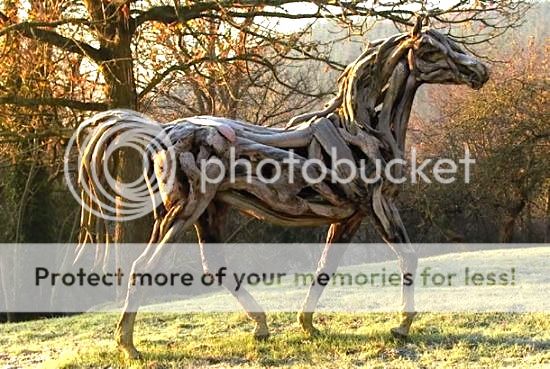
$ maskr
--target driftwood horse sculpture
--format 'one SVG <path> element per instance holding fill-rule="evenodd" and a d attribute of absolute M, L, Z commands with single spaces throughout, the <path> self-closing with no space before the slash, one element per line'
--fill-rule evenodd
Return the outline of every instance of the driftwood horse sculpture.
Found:
<path fill-rule="evenodd" d="M 397 254 L 403 276 L 415 276 L 417 259 L 394 202 L 396 187 L 384 178 L 374 183 L 367 183 L 357 178 L 348 183 L 323 182 L 309 185 L 301 175 L 300 164 L 311 157 L 328 163 L 332 158 L 388 162 L 403 155 L 408 121 L 415 94 L 419 86 L 425 83 L 464 84 L 479 89 L 488 79 L 487 68 L 446 36 L 433 29 L 422 30 L 418 24 L 413 31 L 370 43 L 362 54 L 348 66 L 340 78 L 338 94 L 322 110 L 294 117 L 285 130 L 265 128 L 233 120 L 207 116 L 179 119 L 163 126 L 171 141 L 171 146 L 153 150 L 149 156 L 151 167 L 147 177 L 159 185 L 162 202 L 155 211 L 155 222 L 150 242 L 145 251 L 133 264 L 133 272 L 145 272 L 152 266 L 164 244 L 177 242 L 182 233 L 195 226 L 206 270 L 214 270 L 225 263 L 219 248 L 212 244 L 223 242 L 221 231 L 225 210 L 232 206 L 247 215 L 284 226 L 312 226 L 330 224 L 326 244 L 317 272 L 331 275 L 335 271 L 346 247 L 333 247 L 334 243 L 348 244 L 365 216 L 372 218 L 381 236 Z M 203 190 L 199 189 L 201 160 L 215 156 L 227 165 L 231 147 L 238 158 L 246 158 L 254 165 L 264 157 L 279 161 L 288 158 L 291 148 L 299 162 L 295 169 L 293 185 L 288 182 L 288 168 L 284 164 L 281 179 L 272 183 L 263 183 L 254 176 L 248 181 L 244 172 L 231 181 L 227 177 L 219 183 L 208 184 Z M 83 149 L 80 180 L 93 186 L 90 168 L 102 160 L 102 137 L 119 122 L 133 122 L 144 125 L 156 123 L 138 113 L 125 110 L 114 110 L 98 114 L 80 128 L 92 127 L 94 136 Z M 133 327 L 139 303 L 139 290 L 130 283 L 123 313 L 116 331 L 117 344 L 131 359 L 140 356 L 133 343 Z M 258 339 L 269 335 L 265 313 L 251 295 L 243 288 L 236 291 L 229 278 L 225 287 L 236 297 L 256 326 L 254 334 Z M 403 319 L 391 334 L 400 337 L 407 337 L 415 314 L 413 285 L 402 282 Z M 317 332 L 312 323 L 312 315 L 323 290 L 323 284 L 312 284 L 297 320 L 310 335 Z M 176 183 L 168 183 L 163 173 L 176 166 L 178 175 Z M 214 178 L 218 173 L 216 167 L 208 167 L 206 172 Z M 169 159 L 168 150 L 175 152 L 175 161 Z"/>

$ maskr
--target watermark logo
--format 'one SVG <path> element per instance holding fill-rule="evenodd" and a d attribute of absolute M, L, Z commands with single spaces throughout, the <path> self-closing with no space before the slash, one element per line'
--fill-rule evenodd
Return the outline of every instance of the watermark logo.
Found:
<path fill-rule="evenodd" d="M 150 157 L 152 153 L 162 149 L 174 161 L 175 156 L 171 140 L 162 125 L 133 115 L 132 119 L 121 120 L 114 117 L 86 130 L 78 129 L 69 141 L 64 156 L 64 173 L 70 192 L 85 210 L 106 220 L 127 221 L 140 218 L 152 212 L 154 205 L 161 202 L 158 180 L 149 181 L 146 174 L 152 172 Z M 138 166 L 133 172 L 141 173 L 129 183 L 118 180 L 117 171 L 113 164 L 118 162 L 125 166 Z M 139 162 L 129 162 L 119 157 L 120 150 L 134 150 L 143 159 Z M 176 180 L 176 168 L 172 167 L 163 172 L 163 180 L 170 185 Z M 92 126 L 91 121 L 84 121 L 81 127 Z M 97 116 L 90 119 L 98 120 Z"/>
<path fill-rule="evenodd" d="M 237 174 L 246 176 L 247 183 L 252 183 L 253 178 L 267 185 L 277 183 L 284 179 L 289 184 L 294 184 L 298 175 L 306 184 L 313 185 L 323 182 L 329 182 L 333 184 L 347 184 L 358 180 L 366 184 L 373 184 L 383 180 L 396 184 L 402 184 L 408 181 L 414 184 L 419 182 L 449 184 L 456 181 L 461 167 L 463 167 L 463 178 L 465 183 L 470 183 L 471 175 L 471 167 L 476 161 L 471 157 L 469 149 L 465 145 L 463 158 L 458 159 L 458 164 L 455 160 L 446 158 L 418 160 L 417 148 L 411 147 L 409 162 L 401 158 L 396 158 L 386 161 L 381 158 L 372 159 L 362 158 L 356 161 L 346 158 L 338 158 L 337 148 L 331 147 L 329 164 L 315 158 L 300 160 L 292 149 L 288 151 L 288 156 L 279 161 L 269 158 L 265 158 L 254 164 L 248 159 L 237 157 L 235 147 L 230 147 L 229 164 L 224 164 L 219 158 L 211 157 L 200 161 L 201 179 L 201 192 L 205 192 L 208 184 L 219 184 L 226 181 L 234 184 Z M 216 167 L 216 174 L 213 178 L 208 175 L 208 168 L 212 166 Z M 263 170 L 269 166 L 269 176 L 265 175 Z"/>
<path fill-rule="evenodd" d="M 118 221 L 127 221 L 142 217 L 152 212 L 156 203 L 161 204 L 163 196 L 180 180 L 176 175 L 179 156 L 185 153 L 177 152 L 166 127 L 138 115 L 129 115 L 122 118 L 110 115 L 96 116 L 81 125 L 90 129 L 78 129 L 69 142 L 65 154 L 65 177 L 72 194 L 86 210 L 103 219 Z M 475 162 L 466 145 L 463 157 L 457 160 L 445 158 L 419 160 L 416 148 L 411 148 L 408 161 L 398 157 L 387 161 L 382 158 L 363 158 L 353 159 L 339 157 L 336 147 L 327 151 L 323 159 L 313 158 L 304 158 L 290 149 L 287 156 L 276 160 L 269 157 L 252 161 L 247 157 L 240 157 L 238 147 L 230 146 L 227 161 L 214 156 L 203 158 L 196 163 L 200 172 L 200 188 L 195 190 L 205 193 L 209 185 L 222 183 L 230 185 L 243 180 L 252 185 L 259 182 L 267 186 L 274 185 L 283 189 L 285 184 L 303 183 L 313 186 L 322 182 L 345 185 L 353 182 L 368 185 L 382 181 L 398 184 L 419 182 L 449 184 L 461 179 L 466 183 L 470 183 L 471 167 Z M 132 172 L 144 173 L 128 183 L 120 182 L 115 170 L 127 169 L 134 165 Z M 139 162 L 119 159 L 117 155 L 122 149 L 135 150 L 143 159 Z M 154 162 L 150 159 L 162 150 L 164 159 Z M 76 165 L 71 166 L 74 160 L 77 156 Z M 155 173 L 150 179 L 147 173 Z"/>

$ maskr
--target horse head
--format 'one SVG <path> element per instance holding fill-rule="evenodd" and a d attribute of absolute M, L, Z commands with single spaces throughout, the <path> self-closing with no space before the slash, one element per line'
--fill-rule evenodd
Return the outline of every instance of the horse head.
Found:
<path fill-rule="evenodd" d="M 348 65 L 338 80 L 338 93 L 322 110 L 299 115 L 291 119 L 287 128 L 302 122 L 328 116 L 336 110 L 339 115 L 339 120 L 351 133 L 358 125 L 370 131 L 379 130 L 379 134 L 397 156 L 398 146 L 403 148 L 409 115 L 417 88 L 424 83 L 445 84 L 465 84 L 475 89 L 480 89 L 489 78 L 488 68 L 472 54 L 462 48 L 448 36 L 434 29 L 422 29 L 423 18 L 419 18 L 416 25 L 411 32 L 398 34 L 382 40 L 373 41 L 357 59 Z M 391 134 L 397 136 L 392 139 Z"/>
<path fill-rule="evenodd" d="M 423 83 L 456 84 L 465 84 L 475 89 L 481 88 L 489 78 L 489 74 L 488 69 L 484 63 L 479 60 L 472 54 L 466 51 L 449 37 L 433 29 L 423 31 L 416 26 L 411 33 L 415 41 L 411 49 L 414 57 L 409 59 L 409 63 L 414 63 L 411 69 L 416 68 L 418 82 Z"/>

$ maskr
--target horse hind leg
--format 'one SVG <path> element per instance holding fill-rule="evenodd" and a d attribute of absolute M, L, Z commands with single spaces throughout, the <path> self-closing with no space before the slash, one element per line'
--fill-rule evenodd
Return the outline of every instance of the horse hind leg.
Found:
<path fill-rule="evenodd" d="M 155 224 L 155 228 L 150 242 L 144 251 L 133 263 L 128 284 L 126 297 L 122 315 L 117 325 L 115 332 L 115 338 L 119 349 L 130 359 L 136 359 L 140 358 L 140 354 L 134 345 L 133 338 L 134 325 L 137 312 L 141 303 L 142 295 L 135 282 L 135 276 L 139 273 L 145 273 L 150 272 L 154 269 L 161 258 L 164 245 L 177 241 L 186 230 L 186 224 L 183 220 L 178 219 L 169 227 L 161 241 L 157 245 L 155 238 L 155 233 L 159 224 Z"/>
<path fill-rule="evenodd" d="M 226 272 L 228 276 L 233 276 L 232 271 L 228 268 L 223 247 L 221 240 L 221 231 L 223 220 L 223 215 L 226 211 L 225 207 L 215 204 L 211 204 L 208 209 L 199 219 L 195 226 L 196 231 L 201 253 L 203 268 L 205 273 L 214 273 L 226 266 Z M 222 278 L 222 285 L 236 298 L 243 308 L 250 319 L 256 324 L 253 334 L 255 339 L 262 340 L 269 338 L 269 331 L 265 312 L 249 292 L 241 286 L 237 290 L 237 285 L 234 278 Z"/>
<path fill-rule="evenodd" d="M 313 324 L 313 312 L 324 290 L 326 284 L 315 283 L 321 273 L 331 277 L 338 267 L 340 261 L 353 237 L 360 225 L 363 218 L 363 214 L 358 212 L 348 219 L 340 223 L 335 223 L 331 225 L 328 232 L 325 247 L 319 261 L 314 281 L 309 288 L 307 296 L 298 315 L 298 321 L 304 331 L 311 336 L 316 335 L 318 331 Z"/>
<path fill-rule="evenodd" d="M 140 304 L 141 294 L 133 280 L 137 273 L 143 273 L 150 272 L 162 257 L 162 249 L 165 244 L 176 242 L 186 230 L 196 223 L 211 203 L 216 193 L 219 183 L 207 183 L 203 191 L 199 187 L 201 173 L 198 168 L 194 156 L 189 152 L 184 152 L 179 155 L 179 166 L 188 178 L 190 187 L 189 193 L 184 194 L 180 185 L 177 181 L 170 186 L 159 184 L 161 194 L 164 193 L 166 199 L 170 199 L 173 203 L 162 217 L 156 220 L 148 247 L 133 264 L 128 287 L 123 314 L 117 326 L 116 333 L 116 339 L 119 347 L 129 358 L 136 358 L 140 355 L 133 343 L 133 331 L 136 314 Z M 165 167 L 176 164 L 169 161 L 165 153 L 155 157 L 154 169 L 158 179 L 168 180 L 173 178 L 169 178 L 164 174 L 171 172 Z M 217 178 L 218 173 L 221 169 L 215 166 L 207 168 L 206 175 L 210 178 Z M 162 237 L 158 246 L 155 241 Z"/>

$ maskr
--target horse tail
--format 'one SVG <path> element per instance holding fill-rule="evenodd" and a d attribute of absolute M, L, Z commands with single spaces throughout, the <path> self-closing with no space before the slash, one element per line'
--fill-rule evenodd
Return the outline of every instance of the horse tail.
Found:
<path fill-rule="evenodd" d="M 129 184 L 140 188 L 141 193 L 137 194 L 132 192 L 130 196 L 132 201 L 138 199 L 149 203 L 148 208 L 154 211 L 156 207 L 151 189 L 154 181 L 153 165 L 151 163 L 151 147 L 159 147 L 154 144 L 158 135 L 162 133 L 165 127 L 149 117 L 135 111 L 123 109 L 107 110 L 85 120 L 78 128 L 74 136 L 78 155 L 78 171 L 77 182 L 80 188 L 80 203 L 82 207 L 80 225 L 79 244 L 93 243 L 98 244 L 103 243 L 108 244 L 112 238 L 112 231 L 109 222 L 135 219 L 139 217 L 135 212 L 140 211 L 139 203 L 128 204 L 119 214 L 120 198 L 125 203 L 127 193 L 121 189 L 121 184 L 116 182 L 116 176 L 111 173 L 123 170 L 113 152 L 127 146 L 135 148 L 139 144 L 143 149 L 143 167 L 144 173 L 142 182 Z M 123 161 L 122 165 L 126 166 L 138 164 Z"/>

